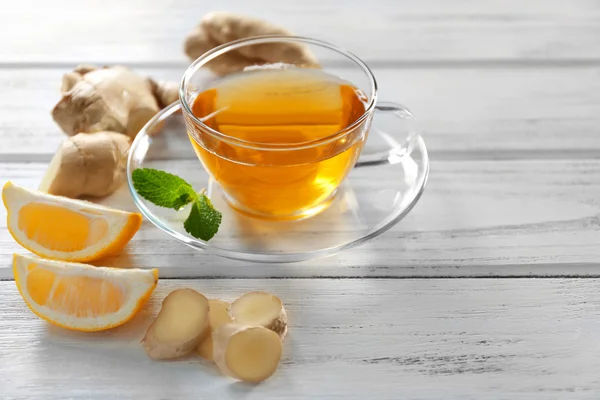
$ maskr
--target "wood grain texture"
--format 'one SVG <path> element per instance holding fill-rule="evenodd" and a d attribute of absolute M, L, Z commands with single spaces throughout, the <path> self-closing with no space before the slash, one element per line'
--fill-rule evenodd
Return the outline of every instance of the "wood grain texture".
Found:
<path fill-rule="evenodd" d="M 333 1 L 307 0 L 253 1 L 67 0 L 20 0 L 4 7 L 0 17 L 0 184 L 8 180 L 35 189 L 49 160 L 63 137 L 48 113 L 57 100 L 61 75 L 79 63 L 126 64 L 158 78 L 179 80 L 188 62 L 181 49 L 184 37 L 208 10 L 224 9 L 269 19 L 304 35 L 327 40 L 351 50 L 374 67 L 383 100 L 399 101 L 415 111 L 433 159 L 430 182 L 419 205 L 397 227 L 369 244 L 324 260 L 285 265 L 262 265 L 225 260 L 189 249 L 145 222 L 124 254 L 101 263 L 119 267 L 159 267 L 161 277 L 205 277 L 211 279 L 162 279 L 148 306 L 129 324 L 106 333 L 80 334 L 55 328 L 36 318 L 23 303 L 12 281 L 0 282 L 0 400 L 64 398 L 107 399 L 308 399 L 597 399 L 599 391 L 599 279 L 384 279 L 380 277 L 526 277 L 573 276 L 600 277 L 600 46 L 600 3 L 589 0 L 485 0 L 425 0 Z M 281 368 L 271 380 L 253 388 L 223 377 L 211 366 L 193 357 L 172 362 L 149 361 L 139 342 L 164 296 L 178 287 L 192 287 L 210 296 L 232 300 L 245 291 L 263 289 L 277 293 L 287 305 L 291 324 Z M 11 280 L 11 253 L 22 251 L 7 232 L 4 207 L 0 207 L 0 280 Z M 106 202 L 134 211 L 125 188 Z M 183 159 L 173 165 L 183 171 L 195 162 Z"/>
<path fill-rule="evenodd" d="M 526 2 L 495 0 L 476 2 L 465 0 L 431 0 L 415 2 L 408 0 L 381 0 L 372 2 L 337 0 L 330 1 L 308 0 L 253 1 L 229 0 L 202 2 L 191 0 L 166 1 L 152 0 L 137 0 L 124 2 L 116 0 L 89 1 L 61 0 L 50 2 L 23 0 L 12 4 L 0 16 L 0 26 L 12 34 L 0 35 L 0 63 L 39 63 L 118 62 L 162 64 L 183 61 L 182 43 L 185 36 L 207 11 L 228 10 L 267 19 L 287 27 L 298 34 L 327 40 L 349 49 L 371 62 L 390 63 L 406 63 L 438 61 L 455 62 L 548 60 L 574 62 L 598 61 L 600 57 L 600 6 L 595 1 L 531 0 Z"/>
<path fill-rule="evenodd" d="M 430 181 L 421 200 L 406 218 L 382 236 L 365 245 L 329 258 L 289 265 L 244 263 L 211 256 L 182 245 L 146 221 L 123 255 L 101 263 L 114 266 L 159 267 L 163 276 L 224 277 L 411 276 L 517 276 L 577 275 L 600 276 L 600 201 L 600 161 L 591 160 L 573 161 L 434 161 L 431 167 Z M 11 180 L 15 183 L 33 188 L 38 186 L 46 164 L 35 163 L 25 164 L 0 164 L 0 181 Z M 6 229 L 3 208 L 0 212 L 0 278 L 11 278 L 10 266 L 12 253 L 21 251 Z M 124 186 L 119 192 L 103 203 L 133 211 L 137 210 Z M 198 160 L 182 160 L 169 163 L 169 171 L 186 176 L 187 172 L 197 167 Z M 377 176 L 383 182 L 396 176 L 385 169 Z"/>
<path fill-rule="evenodd" d="M 418 119 L 432 157 L 436 159 L 465 159 L 598 158 L 600 154 L 600 136 L 597 128 L 600 124 L 600 68 L 594 67 L 576 68 L 496 68 L 474 69 L 422 68 L 392 69 L 379 67 L 374 70 L 380 89 L 380 99 L 397 101 L 411 108 Z M 50 111 L 59 98 L 59 88 L 62 74 L 70 68 L 56 69 L 0 69 L 0 107 L 2 114 L 0 121 L 0 161 L 48 161 L 64 137 L 50 115 Z M 139 69 L 140 73 L 174 81 L 179 80 L 185 69 L 186 68 Z M 339 70 L 340 75 L 353 79 L 348 70 Z"/>
<path fill-rule="evenodd" d="M 600 325 L 594 316 L 600 312 L 599 281 L 570 279 L 516 280 L 499 279 L 435 280 L 329 280 L 249 280 L 163 280 L 146 308 L 130 323 L 109 332 L 90 334 L 71 332 L 50 326 L 33 315 L 24 304 L 12 282 L 0 282 L 0 396 L 3 400 L 65 398 L 107 399 L 111 398 L 154 399 L 242 398 L 249 399 L 405 399 L 593 399 L 600 390 L 600 347 L 596 344 Z M 168 362 L 151 361 L 139 343 L 163 296 L 179 287 L 193 287 L 209 296 L 232 300 L 246 291 L 260 289 L 271 291 L 284 299 L 290 319 L 290 332 L 284 344 L 284 356 L 280 368 L 271 379 L 258 386 L 248 386 L 223 377 L 211 366 L 194 357 Z"/>

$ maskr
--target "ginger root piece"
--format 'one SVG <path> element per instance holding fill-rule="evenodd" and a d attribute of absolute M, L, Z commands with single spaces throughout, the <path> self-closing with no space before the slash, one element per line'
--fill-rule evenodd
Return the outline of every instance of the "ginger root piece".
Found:
<path fill-rule="evenodd" d="M 142 341 L 148 355 L 153 359 L 168 359 L 183 356 L 193 351 L 209 332 L 209 304 L 207 298 L 193 289 L 177 289 L 169 294 L 163 301 L 161 309 L 156 319 L 151 325 Z"/>
<path fill-rule="evenodd" d="M 229 303 L 218 299 L 211 299 L 209 302 L 209 319 L 210 331 L 206 338 L 199 344 L 196 350 L 200 356 L 208 360 L 213 360 L 213 344 L 212 333 L 221 326 L 225 324 L 233 321 L 228 312 Z"/>
<path fill-rule="evenodd" d="M 232 377 L 243 381 L 257 383 L 269 378 L 276 370 L 282 355 L 282 343 L 276 333 L 264 327 L 243 325 L 235 322 L 222 325 L 213 333 L 214 359 L 221 372 Z"/>
<path fill-rule="evenodd" d="M 126 175 L 126 160 L 131 141 L 129 137 L 120 133 L 112 132 L 99 132 L 91 134 L 81 133 L 66 139 L 61 145 L 51 161 L 40 186 L 39 190 L 55 195 L 77 198 L 83 196 L 92 196 L 101 197 L 112 193 L 124 182 Z"/>
<path fill-rule="evenodd" d="M 194 60 L 209 50 L 220 45 L 234 40 L 261 35 L 280 35 L 291 36 L 292 32 L 266 21 L 242 15 L 219 11 L 215 11 L 204 16 L 199 25 L 188 34 L 184 43 L 184 50 L 190 59 Z M 297 42 L 290 43 L 272 43 L 250 46 L 245 46 L 222 55 L 206 64 L 209 69 L 218 75 L 224 75 L 241 70 L 249 66 L 276 63 L 292 64 L 297 66 L 319 68 L 318 60 L 307 47 Z"/>
<path fill-rule="evenodd" d="M 73 135 L 83 132 L 89 133 L 103 131 L 112 131 L 126 134 L 132 138 L 136 136 L 140 129 L 163 107 L 176 99 L 173 93 L 177 91 L 177 85 L 164 82 L 157 82 L 139 75 L 124 66 L 118 66 L 98 68 L 87 65 L 80 65 L 71 72 L 64 75 L 61 89 L 62 97 L 52 110 L 52 116 L 65 133 Z"/>
<path fill-rule="evenodd" d="M 283 341 L 287 333 L 287 314 L 282 302 L 278 297 L 266 292 L 255 291 L 244 294 L 232 303 L 229 310 L 229 313 L 235 322 L 245 325 L 256 326 L 261 326 L 271 330 L 278 334 Z"/>
<path fill-rule="evenodd" d="M 157 99 L 159 107 L 162 109 L 179 99 L 179 86 L 175 83 L 163 81 L 156 81 L 151 78 L 147 78 L 150 84 L 154 97 Z"/>

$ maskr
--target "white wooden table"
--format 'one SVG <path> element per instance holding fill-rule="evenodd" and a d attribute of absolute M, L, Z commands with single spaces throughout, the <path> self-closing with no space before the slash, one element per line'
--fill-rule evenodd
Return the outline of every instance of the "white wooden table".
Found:
<path fill-rule="evenodd" d="M 600 140 L 600 3 L 588 0 L 487 0 L 478 2 L 463 0 L 383 0 L 371 2 L 339 0 L 220 1 L 98 0 L 18 1 L 5 4 L 0 15 L 0 183 L 9 180 L 35 189 L 50 158 L 63 137 L 48 113 L 57 100 L 61 75 L 78 63 L 125 64 L 158 78 L 179 79 L 187 64 L 181 48 L 183 37 L 206 12 L 218 8 L 270 19 L 301 34 L 334 42 L 355 52 L 372 66 L 381 87 L 381 98 L 406 103 L 419 118 L 432 158 L 430 182 L 420 203 L 402 223 L 370 244 L 325 260 L 287 265 L 255 265 L 216 258 L 184 247 L 146 222 L 124 254 L 105 263 L 112 266 L 158 267 L 162 278 L 149 306 L 131 323 L 110 332 L 82 335 L 49 326 L 29 312 L 16 290 L 10 269 L 12 253 L 21 251 L 8 233 L 1 210 L 0 232 L 0 399 L 94 398 L 185 399 L 215 398 L 276 399 L 334 398 L 345 399 L 531 399 L 600 398 Z M 275 377 L 252 388 L 219 376 L 215 369 L 196 358 L 173 362 L 150 362 L 138 342 L 164 294 L 182 285 L 195 288 L 209 295 L 232 299 L 247 290 L 264 289 L 278 294 L 289 306 L 292 332 L 285 344 L 285 357 Z"/>

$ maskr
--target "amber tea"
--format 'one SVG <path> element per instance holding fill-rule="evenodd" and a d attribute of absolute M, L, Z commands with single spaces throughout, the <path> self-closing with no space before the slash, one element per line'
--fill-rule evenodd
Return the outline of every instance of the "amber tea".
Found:
<path fill-rule="evenodd" d="M 332 197 L 339 185 L 354 165 L 366 138 L 368 119 L 344 132 L 365 113 L 367 97 L 350 83 L 320 70 L 293 68 L 280 70 L 265 69 L 245 72 L 224 78 L 212 87 L 198 94 L 192 102 L 192 113 L 206 125 L 219 133 L 212 132 L 204 127 L 188 123 L 192 144 L 206 169 L 222 187 L 231 204 L 240 210 L 270 218 L 298 218 L 317 212 Z"/>

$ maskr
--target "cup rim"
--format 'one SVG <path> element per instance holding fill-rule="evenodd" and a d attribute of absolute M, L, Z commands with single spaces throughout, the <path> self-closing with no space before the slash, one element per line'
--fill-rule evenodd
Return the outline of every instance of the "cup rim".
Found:
<path fill-rule="evenodd" d="M 185 114 L 209 134 L 217 139 L 232 145 L 257 150 L 280 151 L 301 150 L 325 144 L 339 139 L 349 133 L 366 120 L 373 110 L 376 103 L 378 88 L 375 76 L 365 62 L 349 51 L 327 42 L 302 36 L 270 35 L 264 35 L 240 39 L 220 45 L 206 52 L 196 59 L 186 70 L 181 80 L 179 91 L 180 100 Z M 305 142 L 286 144 L 270 144 L 239 139 L 220 132 L 203 123 L 199 118 L 194 115 L 186 98 L 186 89 L 193 75 L 204 65 L 210 61 L 230 51 L 240 47 L 271 42 L 301 42 L 320 46 L 336 52 L 344 56 L 362 69 L 369 79 L 371 88 L 371 95 L 365 111 L 358 119 L 348 126 L 325 137 Z M 192 137 L 198 142 L 195 133 Z"/>

